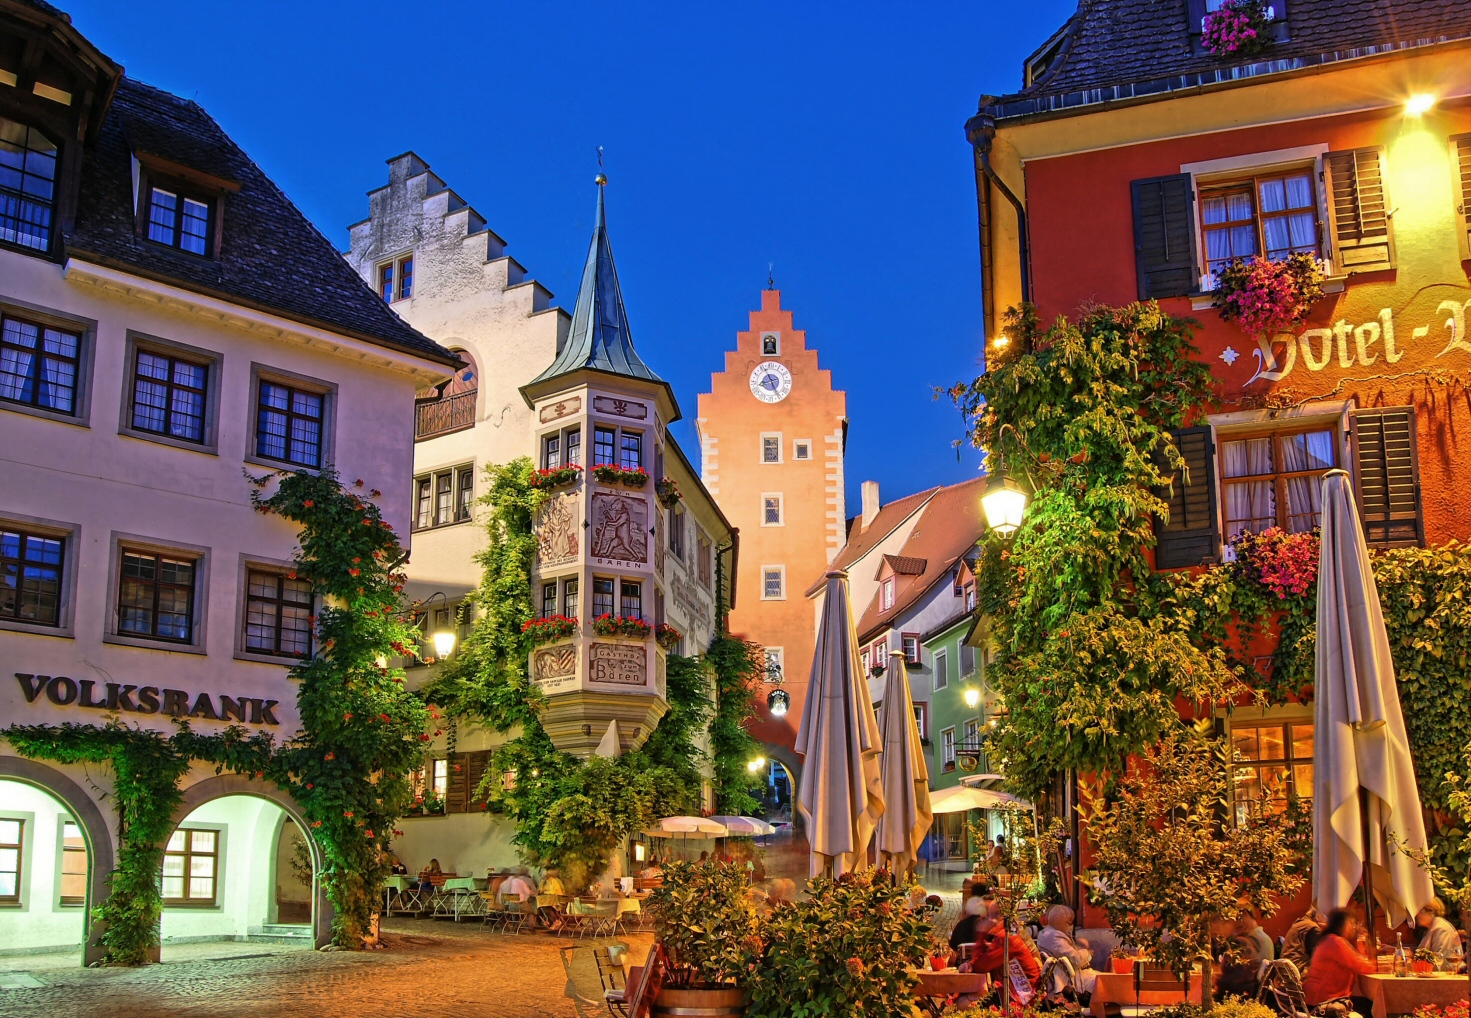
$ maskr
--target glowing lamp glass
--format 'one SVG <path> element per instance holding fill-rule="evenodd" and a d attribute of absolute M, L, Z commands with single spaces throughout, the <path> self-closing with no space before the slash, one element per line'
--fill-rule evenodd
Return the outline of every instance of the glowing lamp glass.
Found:
<path fill-rule="evenodd" d="M 1019 528 L 1022 522 L 1028 499 L 1024 490 L 1007 476 L 1000 473 L 992 475 L 981 500 L 988 526 L 1003 537 L 1009 536 Z"/>
<path fill-rule="evenodd" d="M 979 705 L 981 697 L 980 690 L 974 686 L 967 686 L 964 691 L 964 701 L 967 707 L 974 708 Z"/>
<path fill-rule="evenodd" d="M 1410 97 L 1406 103 L 1406 112 L 1411 116 L 1420 116 L 1430 111 L 1436 105 L 1436 97 L 1429 93 L 1419 93 Z"/>
<path fill-rule="evenodd" d="M 781 717 L 786 714 L 790 705 L 790 696 L 783 689 L 775 689 L 768 694 L 767 701 L 769 712 L 774 717 Z"/>
<path fill-rule="evenodd" d="M 442 630 L 432 634 L 432 641 L 437 657 L 446 658 L 453 652 L 456 642 L 456 634 L 449 630 Z"/>

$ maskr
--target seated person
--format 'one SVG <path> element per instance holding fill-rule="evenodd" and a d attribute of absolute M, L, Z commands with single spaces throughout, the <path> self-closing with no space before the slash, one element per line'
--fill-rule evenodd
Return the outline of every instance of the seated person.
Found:
<path fill-rule="evenodd" d="M 1422 931 L 1416 946 L 1417 950 L 1429 950 L 1440 956 L 1447 965 L 1447 970 L 1455 971 L 1465 952 L 1455 927 L 1445 918 L 1445 904 L 1436 896 L 1418 911 L 1415 917 L 1416 926 Z"/>
<path fill-rule="evenodd" d="M 501 885 L 499 892 L 503 898 L 508 899 L 513 897 L 522 902 L 529 900 L 536 895 L 537 889 L 526 868 L 521 866 Z"/>
<path fill-rule="evenodd" d="M 433 893 L 436 889 L 434 878 L 443 877 L 443 872 L 438 858 L 432 858 L 428 867 L 420 872 L 419 890 L 424 892 Z"/>
<path fill-rule="evenodd" d="M 1357 994 L 1358 976 L 1377 972 L 1377 962 L 1362 953 L 1368 942 L 1367 935 L 1361 931 L 1356 917 L 1346 909 L 1338 908 L 1329 913 L 1326 929 L 1313 954 L 1309 973 L 1303 984 L 1305 1002 L 1311 1009 L 1332 1001 L 1348 1001 L 1353 1010 L 1364 1017 L 1373 1014 L 1373 1002 Z"/>
<path fill-rule="evenodd" d="M 1073 910 L 1065 905 L 1057 904 L 1049 909 L 1046 916 L 1046 925 L 1038 936 L 1037 945 L 1044 958 L 1067 958 L 1075 973 L 1074 988 L 1080 994 L 1091 994 L 1095 988 L 1098 972 L 1092 967 L 1094 956 L 1091 944 L 1085 939 L 1079 940 L 1073 937 L 1075 914 Z"/>
<path fill-rule="evenodd" d="M 408 870 L 405 864 L 396 856 L 392 856 L 390 868 L 392 875 L 407 875 Z"/>
<path fill-rule="evenodd" d="M 979 931 L 974 953 L 969 964 L 969 971 L 988 974 L 993 982 L 1000 983 L 1008 958 L 1014 970 L 1019 968 L 1026 983 L 1032 991 L 1036 991 L 1041 975 L 1040 960 L 1028 942 L 1018 934 L 1007 931 L 1000 917 L 1000 905 L 993 902 L 988 911 L 994 910 L 995 914 L 987 917 L 991 921 Z M 1021 989 L 1013 982 L 1013 995 Z"/>
<path fill-rule="evenodd" d="M 1291 961 L 1304 976 L 1308 970 L 1309 962 L 1327 924 L 1327 916 L 1311 905 L 1305 914 L 1292 924 L 1285 935 L 1282 958 Z"/>
<path fill-rule="evenodd" d="M 979 934 L 978 925 L 986 920 L 988 899 L 973 893 L 963 904 L 962 915 L 953 928 L 949 940 L 951 950 L 957 961 L 960 944 L 977 942 Z"/>
<path fill-rule="evenodd" d="M 1247 916 L 1235 923 L 1212 923 L 1213 938 L 1212 955 L 1222 965 L 1216 983 L 1221 995 L 1245 998 L 1255 998 L 1260 988 L 1258 976 L 1263 961 L 1271 960 L 1274 953 L 1270 938 L 1254 921 L 1246 923 Z"/>
<path fill-rule="evenodd" d="M 560 879 L 560 872 L 556 867 L 545 870 L 544 879 L 541 886 L 540 893 L 548 895 L 555 895 L 564 896 L 568 893 L 563 883 Z"/>
<path fill-rule="evenodd" d="M 638 877 L 646 879 L 662 878 L 662 869 L 657 856 L 651 856 L 648 864 L 644 869 L 639 872 Z"/>

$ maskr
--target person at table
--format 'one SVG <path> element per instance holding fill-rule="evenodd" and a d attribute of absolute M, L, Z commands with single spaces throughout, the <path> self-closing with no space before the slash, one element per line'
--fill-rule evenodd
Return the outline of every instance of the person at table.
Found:
<path fill-rule="evenodd" d="M 1003 836 L 999 836 L 992 842 L 990 851 L 985 861 L 986 869 L 993 874 L 1005 874 L 1005 844 Z"/>
<path fill-rule="evenodd" d="M 1329 913 L 1325 930 L 1312 956 L 1309 973 L 1303 984 L 1305 1001 L 1311 1009 L 1332 1001 L 1347 1001 L 1353 1010 L 1364 1017 L 1374 1014 L 1372 1001 L 1358 994 L 1358 976 L 1375 973 L 1378 962 L 1362 953 L 1368 941 L 1367 934 L 1362 931 L 1354 914 L 1346 909 L 1336 908 Z"/>
<path fill-rule="evenodd" d="M 545 871 L 540 893 L 546 895 L 567 896 L 567 891 L 564 884 L 560 878 L 560 871 L 556 868 L 550 868 Z"/>
<path fill-rule="evenodd" d="M 1252 949 L 1251 953 L 1256 961 L 1272 960 L 1275 955 L 1275 946 L 1271 937 L 1260 925 L 1255 916 L 1249 911 L 1244 911 L 1238 919 L 1235 935 L 1237 940 L 1250 943 Z"/>
<path fill-rule="evenodd" d="M 443 878 L 443 871 L 438 858 L 432 858 L 428 867 L 420 872 L 419 890 L 422 892 L 433 893 L 437 887 L 434 878 Z"/>
<path fill-rule="evenodd" d="M 1074 988 L 1080 994 L 1092 994 L 1099 973 L 1093 968 L 1094 953 L 1090 943 L 1085 939 L 1076 939 L 1073 935 L 1075 916 L 1074 910 L 1060 903 L 1051 907 L 1046 914 L 1046 925 L 1038 935 L 1037 945 L 1044 958 L 1066 958 L 1071 964 L 1075 974 Z"/>
<path fill-rule="evenodd" d="M 524 866 L 516 870 L 501 886 L 499 892 L 506 899 L 513 897 L 522 902 L 528 901 L 537 894 L 537 887 Z"/>
<path fill-rule="evenodd" d="M 1233 923 L 1228 921 L 1212 922 L 1212 956 L 1221 966 L 1215 982 L 1218 992 L 1223 996 L 1233 996 L 1254 1000 L 1260 987 L 1258 977 L 1261 963 L 1273 957 L 1270 938 L 1253 923 L 1257 931 L 1264 934 L 1260 937 L 1254 936 L 1247 923 L 1240 919 Z"/>
<path fill-rule="evenodd" d="M 1307 973 L 1313 952 L 1317 945 L 1327 924 L 1327 917 L 1314 906 L 1310 906 L 1305 914 L 1290 926 L 1284 938 L 1282 958 L 1292 962 L 1302 975 Z"/>
<path fill-rule="evenodd" d="M 987 921 L 979 925 L 976 946 L 969 965 L 970 971 L 987 974 L 994 983 L 999 983 L 1009 960 L 1013 969 L 1019 969 L 1023 978 L 1033 992 L 1037 989 L 1041 975 L 1040 959 L 1029 942 L 1019 935 L 1008 931 L 1000 916 L 1000 903 L 992 902 L 988 907 Z M 1013 979 L 1012 990 L 1015 997 L 1021 989 Z"/>
<path fill-rule="evenodd" d="M 978 938 L 978 925 L 987 918 L 987 909 L 988 899 L 973 893 L 963 901 L 962 915 L 953 928 L 948 942 L 955 961 L 959 959 L 959 949 L 961 944 L 975 944 Z"/>
<path fill-rule="evenodd" d="M 1415 922 L 1421 932 L 1416 948 L 1434 952 L 1450 965 L 1450 970 L 1454 970 L 1464 953 L 1459 934 L 1455 928 L 1445 917 L 1445 905 L 1438 897 L 1434 897 L 1416 913 Z"/>
<path fill-rule="evenodd" d="M 395 855 L 391 857 L 390 871 L 394 875 L 407 875 L 408 870 L 405 864 Z"/>
<path fill-rule="evenodd" d="M 662 877 L 662 870 L 658 856 L 651 856 L 648 865 L 638 874 L 640 878 L 647 879 L 654 879 Z"/>

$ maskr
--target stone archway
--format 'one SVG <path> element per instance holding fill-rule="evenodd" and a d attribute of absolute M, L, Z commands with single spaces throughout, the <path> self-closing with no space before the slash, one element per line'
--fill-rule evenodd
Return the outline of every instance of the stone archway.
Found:
<path fill-rule="evenodd" d="M 29 784 L 49 794 L 65 805 L 83 833 L 88 853 L 88 895 L 83 917 L 84 929 L 82 964 L 89 965 L 102 960 L 107 951 L 99 942 L 105 926 L 92 920 L 92 910 L 106 900 L 110 892 L 111 876 L 115 868 L 115 852 L 112 832 L 101 810 L 83 788 L 59 770 L 40 762 L 20 757 L 0 755 L 0 777 Z"/>
<path fill-rule="evenodd" d="M 314 872 L 317 876 L 313 899 L 312 926 L 314 946 L 320 948 L 330 943 L 334 911 L 319 878 L 325 867 L 325 860 L 319 844 L 310 834 L 310 825 L 294 798 L 276 786 L 262 780 L 237 774 L 223 774 L 197 782 L 184 789 L 183 798 L 173 818 L 175 828 L 195 810 L 209 802 L 226 796 L 241 795 L 262 798 L 281 808 L 296 824 L 305 837 L 312 859 Z"/>

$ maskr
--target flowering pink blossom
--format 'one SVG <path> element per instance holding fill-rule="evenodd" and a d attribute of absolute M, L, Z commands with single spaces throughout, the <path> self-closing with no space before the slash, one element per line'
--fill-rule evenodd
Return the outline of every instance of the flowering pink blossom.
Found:
<path fill-rule="evenodd" d="M 1269 42 L 1268 33 L 1269 23 L 1264 0 L 1226 0 L 1219 8 L 1206 15 L 1203 23 L 1201 42 L 1204 49 L 1214 56 L 1246 55 L 1258 52 Z"/>
<path fill-rule="evenodd" d="M 1306 254 L 1295 254 L 1281 260 L 1261 258 L 1237 259 L 1217 272 L 1217 287 L 1215 303 L 1224 321 L 1233 321 L 1248 335 L 1271 335 L 1294 330 L 1306 320 L 1315 302 L 1322 297 L 1321 269 L 1316 259 Z"/>
<path fill-rule="evenodd" d="M 1277 527 L 1271 527 L 1259 534 L 1252 534 L 1244 531 L 1231 539 L 1230 544 L 1236 556 L 1236 568 L 1241 575 L 1264 585 L 1280 599 L 1308 593 L 1316 583 L 1320 552 L 1319 536 L 1316 530 L 1291 534 Z"/>

